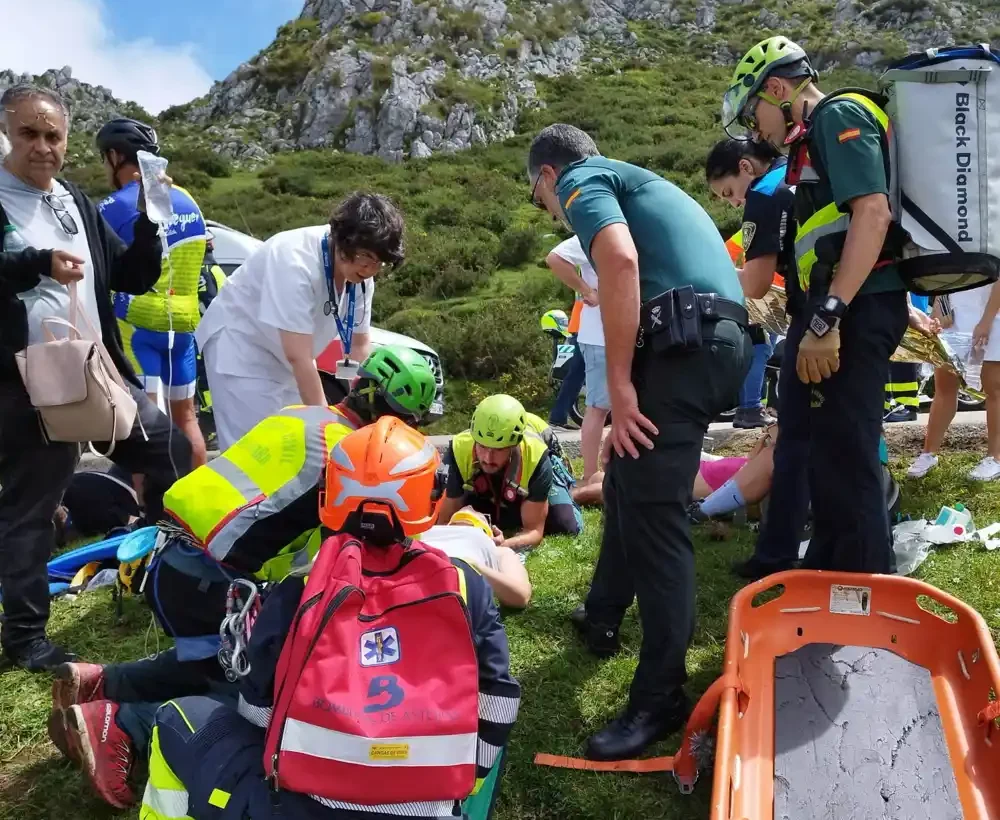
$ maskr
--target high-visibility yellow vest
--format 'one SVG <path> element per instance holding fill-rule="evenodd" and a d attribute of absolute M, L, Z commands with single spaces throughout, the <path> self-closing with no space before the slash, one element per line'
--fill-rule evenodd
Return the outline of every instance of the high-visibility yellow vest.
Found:
<path fill-rule="evenodd" d="M 282 577 L 274 566 L 264 566 L 281 554 L 293 563 L 292 554 L 309 543 L 318 524 L 318 487 L 333 446 L 358 427 L 340 408 L 320 406 L 290 406 L 261 421 L 226 451 L 173 484 L 164 496 L 164 509 L 189 535 L 194 542 L 216 560 L 240 570 L 270 577 Z M 316 499 L 308 510 L 302 507 L 308 495 Z M 287 529 L 281 526 L 287 517 Z"/>
<path fill-rule="evenodd" d="M 506 472 L 504 485 L 516 488 L 519 499 L 526 496 L 529 482 L 540 462 L 548 451 L 548 445 L 533 429 L 529 420 L 529 427 L 518 447 L 512 451 L 511 459 Z M 474 440 L 470 431 L 465 431 L 452 438 L 452 451 L 465 488 L 468 492 L 474 492 L 475 479 L 481 474 L 475 455 Z"/>
<path fill-rule="evenodd" d="M 830 266 L 830 276 L 835 271 L 841 249 L 850 225 L 850 215 L 838 208 L 835 202 L 813 209 L 811 202 L 804 210 L 799 207 L 804 203 L 809 202 L 810 184 L 819 180 L 819 175 L 812 166 L 803 168 L 801 179 L 796 191 L 796 220 L 799 225 L 795 241 L 795 252 L 799 282 L 803 291 L 808 290 L 811 274 L 818 260 Z M 861 105 L 872 114 L 880 126 L 885 151 L 888 156 L 891 133 L 890 120 L 885 111 L 870 98 L 860 93 L 846 92 L 830 95 L 827 99 L 849 99 Z M 890 169 L 886 160 L 887 183 Z M 888 247 L 883 250 L 883 255 L 888 252 Z"/>

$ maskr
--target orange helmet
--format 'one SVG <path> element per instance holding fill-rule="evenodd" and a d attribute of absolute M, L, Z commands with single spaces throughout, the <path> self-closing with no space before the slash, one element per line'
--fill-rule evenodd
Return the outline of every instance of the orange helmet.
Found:
<path fill-rule="evenodd" d="M 431 500 L 441 455 L 429 440 L 397 418 L 386 415 L 376 422 L 346 436 L 332 449 L 326 469 L 325 491 L 320 498 L 320 522 L 330 530 L 350 533 L 377 543 L 387 543 L 425 532 L 435 521 L 439 504 Z"/>

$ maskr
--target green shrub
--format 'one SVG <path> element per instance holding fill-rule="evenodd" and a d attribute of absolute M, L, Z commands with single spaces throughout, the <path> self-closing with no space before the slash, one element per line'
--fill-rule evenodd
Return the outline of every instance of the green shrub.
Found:
<path fill-rule="evenodd" d="M 365 30 L 371 30 L 381 23 L 385 17 L 384 11 L 373 11 L 362 14 L 358 17 L 355 22 L 357 26 Z"/>
<path fill-rule="evenodd" d="M 526 228 L 509 228 L 501 234 L 498 261 L 501 266 L 508 267 L 518 267 L 534 259 L 538 251 L 540 240 L 540 236 L 534 227 Z"/>

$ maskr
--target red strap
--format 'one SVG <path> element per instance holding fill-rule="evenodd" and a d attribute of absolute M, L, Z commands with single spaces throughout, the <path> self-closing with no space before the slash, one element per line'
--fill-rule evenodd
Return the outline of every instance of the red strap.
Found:
<path fill-rule="evenodd" d="M 977 717 L 979 725 L 982 725 L 990 721 L 1000 718 L 1000 700 L 992 702 L 986 707 L 978 713 Z"/>

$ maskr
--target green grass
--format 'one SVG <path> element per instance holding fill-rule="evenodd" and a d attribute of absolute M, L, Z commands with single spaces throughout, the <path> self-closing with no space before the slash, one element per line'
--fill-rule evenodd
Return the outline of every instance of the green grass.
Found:
<path fill-rule="evenodd" d="M 578 756 L 585 736 L 601 727 L 625 702 L 640 643 L 640 632 L 633 610 L 623 628 L 624 653 L 615 659 L 599 663 L 580 649 L 565 618 L 585 595 L 599 543 L 601 514 L 589 510 L 585 534 L 581 538 L 553 537 L 528 559 L 536 596 L 525 612 L 504 614 L 515 673 L 523 686 L 523 699 L 497 816 L 498 820 L 561 820 L 654 817 L 666 820 L 697 820 L 708 815 L 711 781 L 703 775 L 693 796 L 681 797 L 669 776 L 605 775 L 538 768 L 531 761 L 537 751 Z M 48 744 L 44 727 L 50 703 L 48 677 L 7 670 L 0 681 L 0 820 L 67 817 L 95 820 L 114 815 L 90 795 L 80 775 Z M 714 542 L 703 528 L 696 531 L 698 587 L 698 624 L 688 663 L 691 695 L 700 694 L 720 672 L 728 601 L 740 586 L 727 570 L 731 561 L 752 551 L 754 533 L 734 529 L 728 541 Z M 123 625 L 114 624 L 109 593 L 100 590 L 71 603 L 56 602 L 50 634 L 91 660 L 110 662 L 133 659 L 155 649 L 155 639 L 145 639 L 150 613 L 137 602 L 128 602 Z M 916 575 L 976 606 L 996 635 L 1000 634 L 1000 556 L 967 545 L 935 551 Z M 947 454 L 940 468 L 921 481 L 903 483 L 904 511 L 916 516 L 934 516 L 941 505 L 964 501 L 981 525 L 1000 519 L 1000 486 L 971 484 L 964 477 L 980 456 L 976 454 Z M 656 749 L 663 754 L 676 749 L 676 737 Z M 900 474 L 904 463 L 897 459 L 893 467 Z"/>

